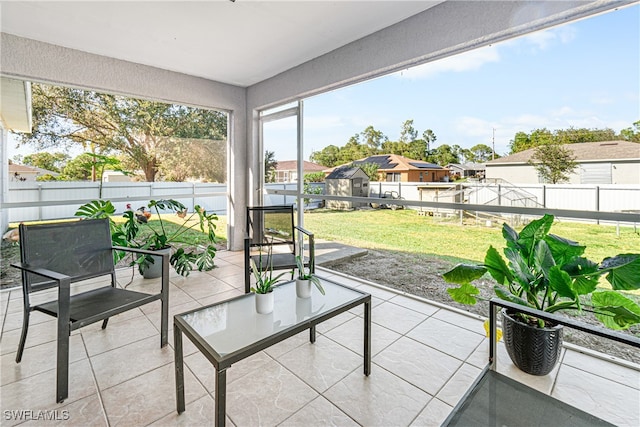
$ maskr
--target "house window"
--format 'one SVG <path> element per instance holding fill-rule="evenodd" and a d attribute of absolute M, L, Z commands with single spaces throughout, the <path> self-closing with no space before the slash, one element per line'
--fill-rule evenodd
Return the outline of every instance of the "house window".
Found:
<path fill-rule="evenodd" d="M 389 182 L 400 182 L 401 180 L 401 174 L 399 173 L 387 173 L 386 176 L 386 181 Z"/>
<path fill-rule="evenodd" d="M 419 182 L 423 182 L 424 178 L 423 176 L 423 172 L 420 172 L 419 175 Z"/>

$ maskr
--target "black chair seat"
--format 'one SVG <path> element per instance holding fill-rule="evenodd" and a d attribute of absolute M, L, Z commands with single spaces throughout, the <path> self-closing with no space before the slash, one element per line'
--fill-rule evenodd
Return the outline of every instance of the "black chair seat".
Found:
<path fill-rule="evenodd" d="M 70 312 L 69 317 L 72 324 L 71 329 L 75 329 L 124 312 L 141 305 L 158 299 L 156 295 L 110 287 L 105 287 L 70 296 Z M 58 301 L 52 301 L 34 306 L 33 309 L 58 318 Z"/>

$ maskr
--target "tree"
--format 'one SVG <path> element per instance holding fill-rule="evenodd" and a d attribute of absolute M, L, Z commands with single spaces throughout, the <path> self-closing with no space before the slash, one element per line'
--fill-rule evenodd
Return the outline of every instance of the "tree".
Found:
<path fill-rule="evenodd" d="M 370 181 L 380 181 L 380 177 L 378 172 L 379 166 L 378 164 L 372 163 L 364 163 L 362 164 L 358 164 L 357 167 L 358 167 L 366 173 L 369 178 Z"/>
<path fill-rule="evenodd" d="M 625 129 L 621 130 L 620 135 L 622 139 L 632 142 L 640 143 L 640 120 L 633 123 L 633 126 Z"/>
<path fill-rule="evenodd" d="M 424 131 L 422 136 L 424 141 L 426 142 L 426 156 L 430 150 L 431 144 L 435 142 L 437 138 L 435 134 L 431 129 L 428 129 Z"/>
<path fill-rule="evenodd" d="M 407 120 L 402 124 L 400 135 L 399 142 L 405 143 L 409 143 L 417 139 L 418 132 L 413 126 L 413 119 Z"/>
<path fill-rule="evenodd" d="M 226 140 L 227 119 L 224 113 L 179 105 L 156 102 L 69 88 L 32 84 L 33 130 L 32 134 L 19 134 L 22 144 L 30 144 L 38 149 L 79 144 L 86 146 L 93 143 L 99 149 L 99 153 L 104 154 L 114 151 L 126 154 L 144 174 L 147 181 L 154 181 L 162 163 L 173 151 L 168 137 L 183 138 L 194 138 L 208 140 Z M 204 163 L 209 159 L 201 159 Z"/>
<path fill-rule="evenodd" d="M 529 163 L 534 166 L 540 177 L 545 182 L 554 184 L 569 181 L 569 175 L 574 171 L 577 166 L 576 159 L 571 150 L 559 144 L 551 143 L 541 145 L 535 148 L 534 153 Z"/>
<path fill-rule="evenodd" d="M 311 161 L 319 164 L 326 167 L 333 167 L 339 165 L 338 159 L 339 159 L 340 148 L 334 145 L 329 145 L 320 151 L 312 153 L 310 157 Z"/>
<path fill-rule="evenodd" d="M 225 140 L 205 140 L 193 138 L 170 138 L 170 143 L 166 145 L 167 149 L 158 170 L 159 177 L 167 181 L 183 182 L 190 178 L 200 178 L 209 182 L 215 182 L 222 183 L 226 182 L 226 157 L 227 145 Z"/>
<path fill-rule="evenodd" d="M 60 172 L 65 163 L 69 160 L 69 155 L 59 152 L 55 153 L 41 152 L 27 155 L 26 154 L 22 160 L 24 164 L 55 172 Z"/>
<path fill-rule="evenodd" d="M 434 149 L 429 156 L 428 161 L 435 163 L 439 165 L 444 166 L 451 163 L 459 163 L 460 147 L 456 145 L 452 146 L 446 145 L 448 144 L 443 144 Z"/>
<path fill-rule="evenodd" d="M 278 162 L 275 158 L 275 153 L 271 151 L 266 150 L 264 157 L 264 172 L 265 182 L 272 182 L 270 183 L 276 182 L 276 170 Z"/>
<path fill-rule="evenodd" d="M 372 126 L 368 126 L 365 130 L 360 133 L 364 141 L 367 151 L 366 150 L 367 155 L 373 155 L 377 154 L 383 142 L 387 141 L 388 137 L 382 132 L 377 130 Z"/>
<path fill-rule="evenodd" d="M 484 144 L 478 144 L 465 151 L 465 158 L 468 162 L 477 163 L 482 163 L 488 161 L 492 159 L 493 152 L 492 148 Z"/>

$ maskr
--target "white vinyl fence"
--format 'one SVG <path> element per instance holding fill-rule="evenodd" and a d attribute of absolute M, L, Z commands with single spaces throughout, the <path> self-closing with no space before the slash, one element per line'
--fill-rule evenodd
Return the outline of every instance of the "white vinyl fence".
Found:
<path fill-rule="evenodd" d="M 391 193 L 406 200 L 451 202 L 518 207 L 542 207 L 552 209 L 640 213 L 640 185 L 537 185 L 487 184 L 470 182 L 462 185 L 453 183 L 420 183 L 370 182 L 370 195 L 372 199 Z M 99 183 L 85 182 L 27 182 L 11 183 L 7 200 L 3 201 L 3 209 L 7 203 L 9 222 L 71 218 L 82 204 L 99 198 Z M 194 205 L 201 205 L 207 210 L 222 214 L 227 212 L 227 184 L 158 182 L 150 183 L 115 183 L 103 183 L 102 199 L 112 200 L 118 212 L 123 212 L 128 202 L 135 208 L 145 205 L 152 199 L 172 198 L 180 201 L 192 210 Z M 265 194 L 266 205 L 296 203 L 295 195 Z M 295 193 L 296 183 L 266 185 L 268 190 L 286 190 Z M 312 183 L 313 186 L 323 187 L 323 183 Z M 408 208 L 422 209 L 409 204 Z"/>

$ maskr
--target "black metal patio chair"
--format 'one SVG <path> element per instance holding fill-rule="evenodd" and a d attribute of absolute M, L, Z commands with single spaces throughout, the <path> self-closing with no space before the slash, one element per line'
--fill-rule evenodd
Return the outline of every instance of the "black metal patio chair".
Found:
<path fill-rule="evenodd" d="M 30 311 L 37 311 L 57 317 L 57 380 L 56 401 L 61 402 L 68 397 L 69 339 L 71 331 L 102 320 L 102 329 L 106 328 L 109 317 L 157 300 L 161 300 L 161 347 L 167 345 L 168 316 L 169 254 L 162 255 L 162 285 L 160 293 L 152 294 L 117 288 L 113 250 L 158 255 L 151 251 L 112 246 L 109 219 L 93 219 L 87 220 L 49 224 L 27 225 L 23 224 L 19 227 L 21 262 L 11 265 L 22 270 L 23 308 L 23 326 L 16 358 L 17 364 L 21 361 L 27 336 Z M 71 292 L 71 284 L 102 276 L 111 276 L 108 285 L 85 291 Z M 30 297 L 33 293 L 57 287 L 57 299 L 36 305 L 30 305 Z"/>
<path fill-rule="evenodd" d="M 293 270 L 296 266 L 296 256 L 301 256 L 305 267 L 309 268 L 311 272 L 315 272 L 315 257 L 314 234 L 303 228 L 294 224 L 294 209 L 292 205 L 247 207 L 246 226 L 247 234 L 244 241 L 245 293 L 250 293 L 250 280 L 252 269 L 251 262 L 252 258 L 255 265 L 263 271 L 269 268 L 276 270 L 282 270 L 291 269 L 293 279 Z M 304 255 L 304 248 L 301 242 L 305 235 L 308 239 L 308 257 Z"/>

